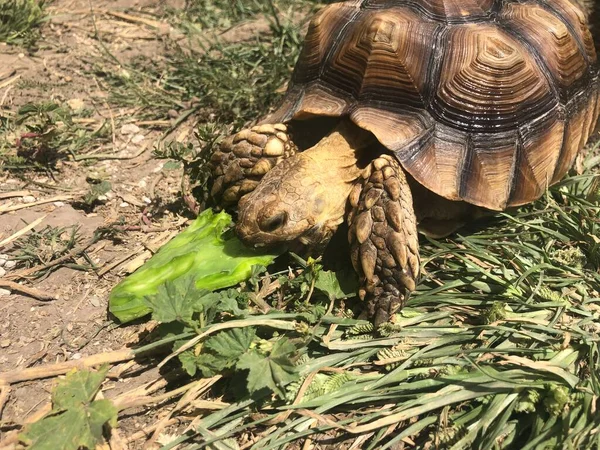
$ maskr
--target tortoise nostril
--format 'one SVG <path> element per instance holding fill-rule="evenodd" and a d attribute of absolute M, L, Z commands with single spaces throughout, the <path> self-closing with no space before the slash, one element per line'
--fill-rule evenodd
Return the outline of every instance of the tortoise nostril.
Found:
<path fill-rule="evenodd" d="M 259 225 L 262 231 L 267 232 L 273 232 L 284 226 L 287 222 L 288 218 L 287 212 L 283 211 L 264 218 L 260 221 Z"/>

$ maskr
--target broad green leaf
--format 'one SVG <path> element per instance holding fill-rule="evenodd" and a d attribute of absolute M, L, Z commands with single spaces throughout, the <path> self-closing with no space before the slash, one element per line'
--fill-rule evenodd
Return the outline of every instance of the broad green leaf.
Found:
<path fill-rule="evenodd" d="M 234 366 L 242 355 L 247 352 L 254 339 L 256 334 L 253 327 L 246 327 L 242 328 L 235 328 L 231 330 L 223 331 L 207 339 L 202 346 L 202 352 L 197 356 L 192 349 L 179 354 L 179 359 L 183 367 L 190 376 L 194 376 L 199 368 L 204 377 L 211 377 L 220 373 L 224 370 Z"/>
<path fill-rule="evenodd" d="M 219 292 L 219 296 L 217 301 L 215 302 L 214 307 L 215 312 L 228 313 L 236 317 L 245 317 L 250 313 L 245 309 L 241 309 L 237 297 L 238 292 L 233 289 L 230 289 L 226 292 Z M 246 305 L 247 307 L 247 300 Z"/>
<path fill-rule="evenodd" d="M 192 351 L 186 351 L 178 356 L 184 368 L 191 376 L 195 375 L 197 369 L 200 369 L 204 376 L 208 377 L 216 375 L 222 371 L 235 365 L 241 356 L 247 352 L 253 342 L 255 335 L 255 330 L 251 327 L 245 327 L 220 332 L 214 336 L 207 339 L 202 347 L 202 351 L 199 355 L 195 355 Z"/>
<path fill-rule="evenodd" d="M 196 288 L 194 277 L 186 276 L 172 281 L 168 281 L 158 287 L 158 292 L 154 295 L 146 297 L 144 301 L 152 311 L 152 318 L 162 323 L 177 322 L 188 323 L 191 319 L 194 312 L 202 310 L 205 304 L 211 302 L 216 296 L 205 290 L 200 290 Z"/>
<path fill-rule="evenodd" d="M 341 271 L 337 272 L 327 271 L 319 271 L 315 284 L 315 288 L 324 293 L 328 296 L 330 300 L 334 300 L 343 299 L 355 296 L 358 286 L 356 278 L 354 274 L 348 271 Z"/>
<path fill-rule="evenodd" d="M 54 390 L 52 397 L 53 409 L 58 410 L 66 409 L 78 406 L 82 404 L 88 403 L 94 398 L 106 376 L 107 368 L 95 372 L 93 371 L 76 371 L 68 374 L 63 381 L 58 384 Z"/>
<path fill-rule="evenodd" d="M 184 369 L 189 375 L 193 377 L 197 372 L 198 367 L 197 362 L 198 357 L 194 353 L 191 349 L 181 353 L 178 356 L 178 357 Z"/>
<path fill-rule="evenodd" d="M 222 357 L 233 359 L 237 359 L 249 349 L 256 335 L 254 327 L 244 327 L 221 332 L 210 338 L 205 342 L 204 347 L 213 353 Z"/>
<path fill-rule="evenodd" d="M 21 440 L 28 444 L 28 448 L 36 450 L 76 450 L 81 448 L 93 450 L 103 441 L 103 428 L 105 424 L 115 427 L 117 419 L 117 409 L 110 401 L 105 399 L 93 401 L 107 372 L 107 367 L 97 372 L 85 371 L 71 373 L 56 387 L 52 396 L 53 407 L 51 412 L 39 421 L 28 426 L 20 436 Z"/>
<path fill-rule="evenodd" d="M 236 367 L 239 369 L 247 369 L 249 372 L 247 382 L 249 392 L 253 393 L 265 388 L 274 392 L 281 398 L 285 397 L 284 387 L 299 378 L 296 368 L 292 360 L 296 352 L 296 348 L 287 338 L 282 338 L 275 342 L 269 355 L 264 355 L 256 351 L 252 351 L 245 354 L 241 357 Z"/>
<path fill-rule="evenodd" d="M 166 162 L 165 163 L 162 169 L 166 171 L 180 170 L 181 169 L 183 165 L 180 161 L 175 161 L 171 160 Z"/>
<path fill-rule="evenodd" d="M 227 368 L 231 366 L 232 362 L 229 358 L 220 357 L 219 355 L 215 355 L 211 353 L 203 353 L 196 357 L 195 363 L 198 369 L 202 372 L 203 376 L 207 377 L 211 377 L 216 375 L 220 373 Z"/>

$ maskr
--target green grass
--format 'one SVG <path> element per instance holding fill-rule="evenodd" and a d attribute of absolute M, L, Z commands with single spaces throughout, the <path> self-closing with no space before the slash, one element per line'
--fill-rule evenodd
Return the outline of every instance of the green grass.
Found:
<path fill-rule="evenodd" d="M 93 112 L 89 110 L 71 111 L 69 107 L 52 102 L 44 102 L 36 104 L 27 104 L 23 106 L 14 114 L 0 113 L 0 169 L 8 170 L 14 173 L 20 173 L 30 171 L 43 171 L 52 170 L 58 161 L 72 158 L 76 159 L 83 152 L 97 149 L 110 142 L 110 128 L 107 123 L 93 124 L 93 129 L 74 120 L 88 118 Z"/>
<path fill-rule="evenodd" d="M 77 245 L 80 240 L 78 225 L 74 225 L 69 227 L 55 227 L 47 226 L 43 229 L 39 231 L 34 230 L 25 237 L 18 239 L 15 243 L 13 247 L 12 259 L 16 261 L 18 266 L 28 268 L 40 265 L 45 265 L 65 255 Z"/>
<path fill-rule="evenodd" d="M 205 1 L 189 2 L 187 9 L 170 18 L 172 22 L 179 25 L 185 34 L 187 42 L 183 45 L 173 45 L 165 65 L 159 66 L 150 58 L 140 58 L 116 74 L 111 68 L 109 55 L 103 64 L 97 64 L 97 71 L 111 87 L 111 99 L 115 104 L 138 107 L 140 115 L 147 118 L 164 119 L 170 110 L 186 113 L 192 112 L 200 123 L 209 121 L 221 128 L 239 127 L 264 115 L 280 96 L 298 55 L 302 36 L 302 21 L 298 21 L 297 14 L 306 14 L 314 10 L 315 4 L 309 1 L 288 2 L 277 2 L 272 6 L 266 1 L 242 2 L 211 2 Z M 218 39 L 221 32 L 251 20 L 264 20 L 270 24 L 270 31 L 259 34 L 244 42 L 223 42 Z"/>
<path fill-rule="evenodd" d="M 262 14 L 273 18 L 274 11 L 281 12 L 287 12 L 303 8 L 310 3 L 306 0 L 293 0 L 286 2 L 271 0 L 235 0 L 231 1 L 225 0 L 191 0 L 186 2 L 185 8 L 180 11 L 171 11 L 172 17 L 178 19 L 183 26 L 192 29 L 204 29 L 208 30 L 217 29 L 227 29 L 238 23 L 255 17 Z"/>
<path fill-rule="evenodd" d="M 45 0 L 0 0 L 0 42 L 22 45 L 28 47 L 32 46 L 40 36 L 38 29 L 45 19 Z"/>
<path fill-rule="evenodd" d="M 185 369 L 196 377 L 223 376 L 210 392 L 212 397 L 222 399 L 224 409 L 205 411 L 195 427 L 162 450 L 181 442 L 186 450 L 205 448 L 235 448 L 252 436 L 254 449 L 283 449 L 311 438 L 316 443 L 333 445 L 337 439 L 362 440 L 363 449 L 389 449 L 403 440 L 418 449 L 550 449 L 554 448 L 597 449 L 600 442 L 600 417 L 596 412 L 600 388 L 598 372 L 600 365 L 600 246 L 600 176 L 596 173 L 600 158 L 590 158 L 586 174 L 567 178 L 539 201 L 510 215 L 506 213 L 443 240 L 421 239 L 421 250 L 426 274 L 393 325 L 388 324 L 375 331 L 370 323 L 359 318 L 363 306 L 352 295 L 353 289 L 341 289 L 334 280 L 348 277 L 342 272 L 325 272 L 318 261 L 283 262 L 282 270 L 222 293 L 217 302 L 196 316 L 162 325 L 166 341 L 176 341 L 174 348 Z M 269 295 L 260 293 L 276 279 L 282 287 Z M 165 300 L 180 305 L 184 298 Z M 273 308 L 265 315 L 265 304 Z"/>
<path fill-rule="evenodd" d="M 318 5 L 311 0 L 277 1 L 221 1 L 198 0 L 187 2 L 185 10 L 171 11 L 167 18 L 185 34 L 184 44 L 169 43 L 170 49 L 166 61 L 158 63 L 152 58 L 141 56 L 127 65 L 115 65 L 114 55 L 106 54 L 104 60 L 93 62 L 95 73 L 107 86 L 112 105 L 135 108 L 137 117 L 149 120 L 164 120 L 175 114 L 178 118 L 169 132 L 185 121 L 192 119 L 197 125 L 196 141 L 184 145 L 161 142 L 157 147 L 156 156 L 170 158 L 184 163 L 186 172 L 191 180 L 190 190 L 197 199 L 205 200 L 207 175 L 204 165 L 214 146 L 222 137 L 266 115 L 282 96 L 301 47 L 303 26 Z M 267 21 L 270 31 L 258 34 L 243 42 L 223 41 L 220 34 L 250 21 Z"/>

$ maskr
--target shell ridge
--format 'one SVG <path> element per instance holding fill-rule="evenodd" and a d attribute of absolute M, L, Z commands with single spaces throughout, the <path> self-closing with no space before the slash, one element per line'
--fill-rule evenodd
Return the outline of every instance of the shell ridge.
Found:
<path fill-rule="evenodd" d="M 521 122 L 528 121 L 539 115 L 538 111 L 547 111 L 555 107 L 556 102 L 547 79 L 543 76 L 532 55 L 526 51 L 521 43 L 508 34 L 497 23 L 491 23 L 484 26 L 456 25 L 449 29 L 449 51 L 445 52 L 442 64 L 443 77 L 432 97 L 428 108 L 433 116 L 447 125 L 460 130 L 472 132 L 502 132 L 513 129 Z"/>
<path fill-rule="evenodd" d="M 422 131 L 422 133 L 416 136 L 410 141 L 403 144 L 395 149 L 389 149 L 402 161 L 408 161 L 417 158 L 419 151 L 421 151 L 425 144 L 434 139 L 436 126 L 435 124 L 430 127 Z"/>
<path fill-rule="evenodd" d="M 538 0 L 537 4 L 546 10 L 560 20 L 567 28 L 577 44 L 581 53 L 586 60 L 589 68 L 597 67 L 598 63 L 599 62 L 590 60 L 590 57 L 585 44 L 581 39 L 581 37 L 579 33 L 576 29 L 571 21 L 566 19 L 561 12 L 554 7 L 547 1 L 542 1 Z"/>
<path fill-rule="evenodd" d="M 478 23 L 490 20 L 495 2 L 495 0 L 473 0 L 470 2 L 451 0 L 421 0 L 417 1 L 411 0 L 407 0 L 402 2 L 399 2 L 401 6 L 407 6 L 418 14 L 445 25 L 470 22 L 471 23 Z M 465 3 L 469 3 L 468 6 L 477 8 L 478 12 L 467 11 Z M 435 5 L 442 7 L 443 11 L 436 12 Z M 463 8 L 457 6 L 462 4 Z M 453 9 L 451 5 L 455 5 Z"/>
<path fill-rule="evenodd" d="M 531 43 L 527 37 L 510 25 L 510 20 L 506 19 L 499 19 L 497 23 L 505 32 L 523 44 L 524 47 L 535 60 L 540 67 L 542 73 L 545 77 L 557 103 L 563 104 L 558 87 L 558 81 L 557 79 L 541 54 Z M 579 82 L 582 82 L 580 78 Z"/>
<path fill-rule="evenodd" d="M 517 178 L 516 173 L 518 168 L 518 164 L 521 158 L 521 154 L 522 154 L 524 150 L 523 139 L 519 129 L 517 132 L 517 137 L 514 154 L 513 163 L 510 174 L 509 183 L 510 187 L 507 200 L 507 204 L 511 204 L 512 200 L 517 188 Z"/>
<path fill-rule="evenodd" d="M 467 190 L 470 176 L 472 172 L 472 168 L 476 154 L 472 136 L 469 132 L 466 137 L 465 144 L 465 149 L 462 154 L 461 161 L 457 166 L 457 176 L 459 180 L 458 185 L 458 193 L 459 197 L 464 198 L 467 194 Z"/>
<path fill-rule="evenodd" d="M 447 41 L 448 27 L 441 27 L 436 30 L 436 35 L 434 39 L 434 47 L 430 57 L 428 77 L 426 84 L 425 82 L 426 90 L 424 93 L 424 103 L 426 108 L 430 111 L 432 100 L 434 96 L 435 86 L 439 86 L 441 78 L 442 68 L 442 59 L 438 55 L 445 53 L 445 41 Z"/>
<path fill-rule="evenodd" d="M 333 57 L 336 53 L 340 42 L 342 41 L 342 37 L 346 35 L 349 31 L 350 26 L 356 18 L 360 13 L 361 9 L 356 9 L 352 15 L 350 20 L 345 24 L 340 29 L 323 59 L 319 72 L 319 79 L 323 77 L 325 70 L 329 65 Z M 363 2 L 361 0 L 359 6 L 361 6 Z"/>

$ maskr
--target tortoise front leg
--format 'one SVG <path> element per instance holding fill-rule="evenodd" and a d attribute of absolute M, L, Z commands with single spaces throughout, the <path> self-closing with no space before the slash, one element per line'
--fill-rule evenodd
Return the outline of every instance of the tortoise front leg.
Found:
<path fill-rule="evenodd" d="M 235 209 L 241 197 L 254 190 L 265 174 L 283 160 L 297 153 L 297 147 L 291 140 L 286 124 L 263 124 L 248 129 L 244 129 L 224 140 L 219 149 L 213 153 L 209 164 L 212 173 L 213 183 L 211 194 L 217 204 L 225 208 Z"/>
<path fill-rule="evenodd" d="M 365 176 L 355 185 L 349 199 L 351 208 L 348 218 L 352 263 L 360 278 L 361 286 L 359 293 L 360 297 L 367 300 L 368 314 L 376 326 L 388 321 L 395 312 L 402 307 L 408 293 L 414 290 L 420 269 L 417 228 L 414 212 L 411 192 L 402 169 L 392 156 L 383 155 L 372 162 L 370 169 L 365 172 Z"/>

